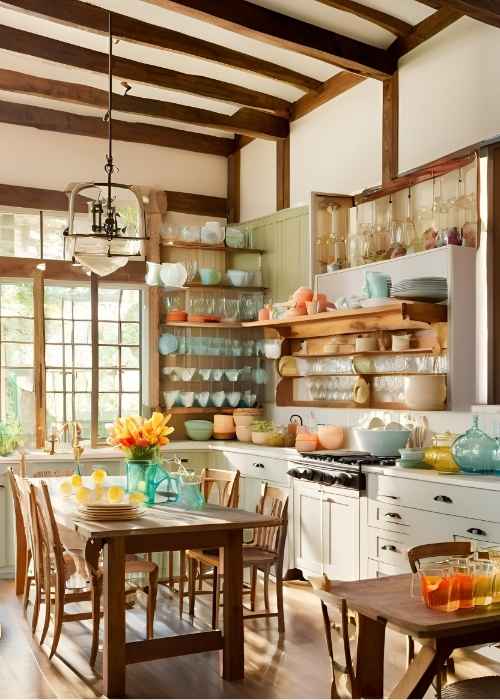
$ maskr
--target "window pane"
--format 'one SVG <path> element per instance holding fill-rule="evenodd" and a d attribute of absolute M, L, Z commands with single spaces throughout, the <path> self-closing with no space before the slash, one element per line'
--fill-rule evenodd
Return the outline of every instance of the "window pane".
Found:
<path fill-rule="evenodd" d="M 61 343 L 63 338 L 63 332 L 62 321 L 52 320 L 45 320 L 45 343 Z"/>
<path fill-rule="evenodd" d="M 98 326 L 99 340 L 99 344 L 118 344 L 119 340 L 119 324 L 110 322 L 99 322 Z"/>
<path fill-rule="evenodd" d="M 128 368 L 140 368 L 140 352 L 138 348 L 121 347 L 121 366 Z"/>
<path fill-rule="evenodd" d="M 56 215 L 43 212 L 43 258 L 50 259 L 64 259 L 64 243 L 63 232 L 67 225 L 67 218 Z"/>
<path fill-rule="evenodd" d="M 92 370 L 83 370 L 79 369 L 74 371 L 74 377 L 75 391 L 80 392 L 90 392 L 92 385 Z"/>
<path fill-rule="evenodd" d="M 103 422 L 113 422 L 119 414 L 119 393 L 101 393 L 99 396 L 99 420 Z"/>
<path fill-rule="evenodd" d="M 103 368 L 112 367 L 119 367 L 119 351 L 117 347 L 107 346 L 100 346 L 99 349 L 99 366 Z"/>
<path fill-rule="evenodd" d="M 24 343 L 8 343 L 2 342 L 2 365 L 5 367 L 33 367 L 33 345 Z"/>
<path fill-rule="evenodd" d="M 73 346 L 68 344 L 67 344 L 65 345 L 64 346 L 64 363 L 65 367 L 69 367 L 73 366 L 74 350 Z"/>
<path fill-rule="evenodd" d="M 92 354 L 90 345 L 74 345 L 74 367 L 91 368 L 92 366 Z"/>
<path fill-rule="evenodd" d="M 1 318 L 0 334 L 3 341 L 33 341 L 33 319 L 17 318 L 9 318 L 7 319 Z"/>
<path fill-rule="evenodd" d="M 119 389 L 119 370 L 99 370 L 99 390 L 103 392 L 117 392 Z"/>
<path fill-rule="evenodd" d="M 64 406 L 64 394 L 58 393 L 46 392 L 46 410 L 47 426 L 54 422 L 65 422 L 66 420 Z"/>
<path fill-rule="evenodd" d="M 33 318 L 33 291 L 31 283 L 2 283 L 0 286 L 0 308 L 2 317 L 22 317 Z"/>
<path fill-rule="evenodd" d="M 2 404 L 1 416 L 3 420 L 19 421 L 22 425 L 25 432 L 25 436 L 27 443 L 32 445 L 35 421 L 35 408 L 34 379 L 32 369 L 12 369 L 4 368 L 1 372 L 2 381 L 1 392 L 0 396 Z"/>
<path fill-rule="evenodd" d="M 140 317 L 140 290 L 127 289 L 122 291 L 122 296 L 120 310 L 120 320 L 125 321 L 139 321 Z"/>
<path fill-rule="evenodd" d="M 123 416 L 130 415 L 140 415 L 141 413 L 140 398 L 139 394 L 126 394 L 122 394 L 122 410 L 121 412 Z"/>
<path fill-rule="evenodd" d="M 47 367 L 63 367 L 63 345 L 46 345 L 45 352 L 45 361 Z"/>
<path fill-rule="evenodd" d="M 99 306 L 98 315 L 100 321 L 117 321 L 120 317 L 120 301 L 122 290 L 113 288 L 105 288 L 101 287 L 99 290 Z"/>
<path fill-rule="evenodd" d="M 140 388 L 140 370 L 124 370 L 121 377 L 122 383 L 122 392 L 139 392 Z"/>
<path fill-rule="evenodd" d="M 139 323 L 122 323 L 121 328 L 122 334 L 121 341 L 123 345 L 139 345 L 140 341 L 140 327 Z"/>
<path fill-rule="evenodd" d="M 57 391 L 63 391 L 63 376 L 61 372 L 56 370 L 47 370 L 46 375 L 46 391 L 50 392 Z"/>
<path fill-rule="evenodd" d="M 74 326 L 74 342 L 81 344 L 91 344 L 91 321 L 75 321 Z"/>
<path fill-rule="evenodd" d="M 40 257 L 40 214 L 12 213 L 0 212 L 0 256 L 6 256 L 36 258 Z"/>

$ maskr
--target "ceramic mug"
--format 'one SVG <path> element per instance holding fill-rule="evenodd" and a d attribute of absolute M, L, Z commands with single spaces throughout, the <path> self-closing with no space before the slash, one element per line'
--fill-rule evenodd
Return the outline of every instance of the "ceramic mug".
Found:
<path fill-rule="evenodd" d="M 368 401 L 370 394 L 370 388 L 366 380 L 362 377 L 358 377 L 353 387 L 352 396 L 354 402 L 360 404 L 364 404 Z"/>
<path fill-rule="evenodd" d="M 178 399 L 180 394 L 180 390 L 174 390 L 163 393 L 165 405 L 167 409 L 172 408 L 176 403 Z"/>
<path fill-rule="evenodd" d="M 392 351 L 402 351 L 410 349 L 410 341 L 411 335 L 392 335 Z"/>
<path fill-rule="evenodd" d="M 231 392 L 227 394 L 227 398 L 228 402 L 231 407 L 236 408 L 239 404 L 241 397 L 241 392 Z"/>
<path fill-rule="evenodd" d="M 356 352 L 369 352 L 378 350 L 377 338 L 372 335 L 365 337 L 357 337 L 355 341 L 355 348 Z"/>
<path fill-rule="evenodd" d="M 194 392 L 180 392 L 180 399 L 182 406 L 187 407 L 192 407 L 194 402 Z"/>
<path fill-rule="evenodd" d="M 408 409 L 421 411 L 432 410 L 441 410 L 445 407 L 447 395 L 446 377 L 442 375 L 413 375 L 404 378 L 404 390 L 405 402 Z"/>
<path fill-rule="evenodd" d="M 208 392 L 200 392 L 195 395 L 196 400 L 200 407 L 205 407 L 208 405 L 210 397 L 210 393 Z"/>
<path fill-rule="evenodd" d="M 147 268 L 147 272 L 145 277 L 145 281 L 147 285 L 152 286 L 158 286 L 160 283 L 160 263 L 152 262 L 148 261 L 146 262 Z"/>
<path fill-rule="evenodd" d="M 370 298 L 380 298 L 389 297 L 391 281 L 390 276 L 384 273 L 373 271 L 367 271 L 365 274 L 365 283 L 363 291 L 367 293 Z"/>

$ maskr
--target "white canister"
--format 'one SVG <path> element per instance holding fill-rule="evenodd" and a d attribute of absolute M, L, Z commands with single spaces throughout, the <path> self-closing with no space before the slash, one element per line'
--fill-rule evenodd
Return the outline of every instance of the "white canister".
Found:
<path fill-rule="evenodd" d="M 422 375 L 408 376 L 404 378 L 404 389 L 405 403 L 408 409 L 420 411 L 437 410 L 443 410 L 446 406 L 447 388 L 445 375 Z"/>

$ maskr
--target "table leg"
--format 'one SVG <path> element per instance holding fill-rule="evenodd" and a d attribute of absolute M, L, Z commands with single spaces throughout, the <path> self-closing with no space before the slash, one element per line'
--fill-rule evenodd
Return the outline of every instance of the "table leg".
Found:
<path fill-rule="evenodd" d="M 385 635 L 385 622 L 373 620 L 359 614 L 358 623 L 358 630 L 356 672 L 357 689 L 359 693 L 358 697 L 367 698 L 384 698 L 384 657 Z"/>
<path fill-rule="evenodd" d="M 440 672 L 450 652 L 450 647 L 436 648 L 431 642 L 423 646 L 410 665 L 400 681 L 391 693 L 390 698 L 423 698 L 426 692 L 430 686 L 435 675 Z"/>
<path fill-rule="evenodd" d="M 243 578 L 242 541 L 242 530 L 235 530 L 227 533 L 227 542 L 224 548 L 224 605 L 223 609 L 224 625 L 223 670 L 223 679 L 231 681 L 244 679 L 244 641 L 242 600 Z"/>
<path fill-rule="evenodd" d="M 110 698 L 122 698 L 125 694 L 125 673 L 126 669 L 125 656 L 125 543 L 124 538 L 111 538 L 105 543 L 104 550 L 104 637 L 103 660 L 103 693 Z"/>

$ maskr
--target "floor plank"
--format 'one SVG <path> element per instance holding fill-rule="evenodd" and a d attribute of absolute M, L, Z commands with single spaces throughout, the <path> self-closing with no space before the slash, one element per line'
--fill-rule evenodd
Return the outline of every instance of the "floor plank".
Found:
<path fill-rule="evenodd" d="M 276 620 L 252 620 L 245 623 L 245 666 L 246 678 L 244 682 L 226 682 L 219 677 L 218 652 L 206 653 L 133 665 L 127 669 L 127 693 L 130 698 L 329 698 L 330 673 L 319 602 L 302 582 L 285 586 L 285 609 L 286 631 L 283 641 L 279 639 Z M 48 644 L 41 649 L 22 616 L 20 601 L 15 597 L 13 582 L 0 581 L 0 623 L 3 629 L 0 644 L 0 698 L 97 698 L 102 694 L 102 679 L 91 671 L 87 662 L 90 649 L 90 630 L 88 622 L 73 622 L 64 624 L 58 657 L 48 661 Z M 155 629 L 156 636 L 190 632 L 194 629 L 188 616 L 179 621 L 176 599 L 164 587 L 160 587 Z M 492 661 L 476 653 L 455 654 L 457 677 L 464 678 L 484 674 L 500 673 L 500 652 L 495 648 L 490 648 Z M 405 641 L 403 636 L 388 632 L 386 652 L 386 695 L 402 676 L 405 660 Z M 145 600 L 141 595 L 134 609 L 127 611 L 127 641 L 145 638 Z M 210 617 L 209 596 L 204 596 L 198 601 L 195 628 L 206 629 Z M 336 641 L 336 655 L 342 660 L 341 645 Z M 101 672 L 101 654 L 96 673 Z"/>

